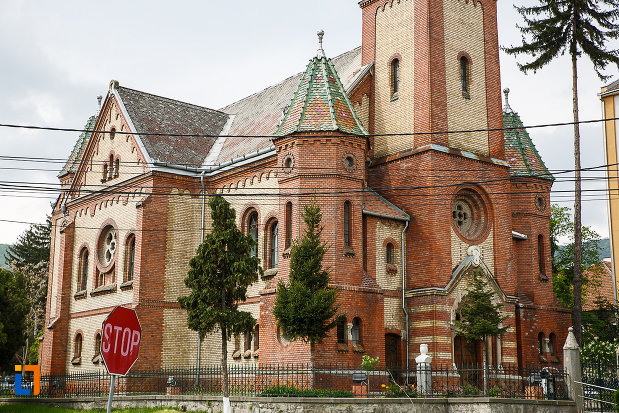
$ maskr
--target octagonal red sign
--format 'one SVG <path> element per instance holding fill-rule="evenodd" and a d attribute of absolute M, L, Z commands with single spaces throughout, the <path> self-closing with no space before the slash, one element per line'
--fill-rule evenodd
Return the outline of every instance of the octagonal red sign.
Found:
<path fill-rule="evenodd" d="M 106 368 L 110 374 L 124 376 L 134 364 L 138 357 L 139 348 L 141 337 L 141 327 L 135 310 L 126 307 L 118 306 L 107 316 L 102 325 L 101 355 L 105 362 Z"/>

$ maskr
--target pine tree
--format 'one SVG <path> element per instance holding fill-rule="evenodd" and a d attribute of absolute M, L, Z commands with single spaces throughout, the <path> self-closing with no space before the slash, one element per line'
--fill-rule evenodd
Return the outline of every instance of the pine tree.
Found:
<path fill-rule="evenodd" d="M 519 27 L 523 37 L 521 46 L 509 47 L 504 49 L 507 53 L 515 55 L 524 54 L 531 55 L 534 60 L 518 66 L 523 72 L 536 71 L 567 51 L 571 58 L 572 80 L 572 100 L 574 127 L 575 191 L 574 214 L 574 301 L 573 312 L 574 330 L 578 343 L 581 344 L 582 324 L 582 251 L 580 135 L 579 127 L 577 59 L 584 53 L 592 61 L 595 71 L 601 80 L 608 79 L 602 73 L 608 63 L 615 63 L 619 68 L 619 50 L 606 50 L 605 41 L 619 37 L 619 26 L 616 22 L 618 16 L 619 0 L 539 0 L 539 5 L 528 7 L 515 7 L 524 19 L 525 25 Z"/>
<path fill-rule="evenodd" d="M 321 239 L 323 228 L 321 224 L 322 215 L 319 207 L 314 199 L 311 204 L 304 206 L 304 212 L 303 216 L 306 227 L 302 238 L 293 242 L 290 253 L 290 270 L 288 286 L 280 281 L 278 285 L 274 314 L 285 338 L 291 340 L 302 340 L 310 343 L 310 358 L 313 369 L 315 365 L 315 345 L 327 336 L 328 332 L 336 325 L 337 320 L 334 318 L 337 312 L 335 304 L 337 296 L 336 290 L 328 287 L 330 279 L 328 270 L 322 267 L 322 261 L 328 247 Z"/>
<path fill-rule="evenodd" d="M 487 283 L 483 280 L 483 276 L 480 269 L 473 274 L 473 284 L 471 289 L 464 298 L 460 308 L 461 319 L 454 322 L 456 328 L 468 341 L 482 341 L 482 347 L 484 370 L 484 390 L 487 391 L 487 376 L 486 372 L 487 364 L 487 349 L 486 342 L 489 337 L 497 337 L 502 335 L 508 330 L 507 326 L 500 327 L 506 318 L 501 314 L 500 309 L 504 306 L 500 303 L 494 304 L 493 302 L 494 292 L 487 287 Z"/>
<path fill-rule="evenodd" d="M 211 198 L 209 205 L 212 211 L 212 225 L 211 232 L 205 236 L 204 242 L 198 247 L 197 254 L 190 261 L 190 268 L 184 284 L 192 290 L 189 295 L 178 299 L 180 306 L 188 311 L 188 326 L 193 330 L 199 332 L 201 339 L 216 329 L 220 329 L 222 342 L 222 388 L 225 406 L 229 399 L 227 360 L 227 342 L 235 334 L 239 334 L 252 329 L 256 322 L 250 313 L 238 310 L 238 304 L 246 300 L 247 288 L 258 279 L 258 272 L 263 272 L 259 265 L 259 258 L 250 256 L 250 251 L 255 242 L 251 237 L 244 234 L 237 228 L 235 221 L 235 212 L 223 197 L 216 195 Z"/>
<path fill-rule="evenodd" d="M 8 247 L 5 256 L 6 262 L 13 266 L 18 268 L 24 265 L 37 265 L 42 262 L 49 262 L 51 235 L 51 216 L 47 216 L 45 224 L 33 224 L 19 236 L 15 244 Z"/>

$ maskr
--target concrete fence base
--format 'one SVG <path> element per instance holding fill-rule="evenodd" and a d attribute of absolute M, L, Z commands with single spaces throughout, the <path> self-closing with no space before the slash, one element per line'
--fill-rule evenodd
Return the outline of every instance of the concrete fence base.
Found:
<path fill-rule="evenodd" d="M 575 402 L 569 401 L 506 399 L 478 397 L 474 398 L 397 399 L 377 398 L 358 399 L 338 398 L 277 398 L 255 397 L 231 397 L 232 413 L 274 413 L 278 412 L 311 413 L 339 412 L 352 413 L 397 413 L 401 412 L 424 413 L 462 413 L 467 412 L 490 413 L 577 413 Z M 169 407 L 184 411 L 204 411 L 212 413 L 222 412 L 222 397 L 198 396 L 146 395 L 144 396 L 115 396 L 113 408 L 160 407 Z M 0 399 L 0 404 L 30 403 L 40 405 L 47 405 L 79 409 L 102 409 L 106 407 L 107 397 L 85 397 L 68 399 L 20 398 L 10 398 Z"/>

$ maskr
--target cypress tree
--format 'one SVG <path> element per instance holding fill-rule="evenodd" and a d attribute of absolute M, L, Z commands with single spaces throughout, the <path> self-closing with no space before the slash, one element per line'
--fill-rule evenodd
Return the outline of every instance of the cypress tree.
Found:
<path fill-rule="evenodd" d="M 523 36 L 522 45 L 503 48 L 508 53 L 514 55 L 526 54 L 532 56 L 532 60 L 524 64 L 517 64 L 524 73 L 541 69 L 557 57 L 568 51 L 571 58 L 572 80 L 572 99 L 574 130 L 575 199 L 574 204 L 574 272 L 573 276 L 574 292 L 573 320 L 575 336 L 581 345 L 582 325 L 582 248 L 580 133 L 579 128 L 577 59 L 584 54 L 589 57 L 599 78 L 603 80 L 609 78 L 602 73 L 608 63 L 615 63 L 619 68 L 619 54 L 617 50 L 606 50 L 605 41 L 619 37 L 619 27 L 617 23 L 619 0 L 539 0 L 537 5 L 528 7 L 522 6 L 516 8 L 523 18 L 525 24 L 519 28 Z"/>
<path fill-rule="evenodd" d="M 288 285 L 280 281 L 278 285 L 274 314 L 285 338 L 291 340 L 302 340 L 310 343 L 310 357 L 312 369 L 315 365 L 315 345 L 323 339 L 336 324 L 335 316 L 338 310 L 335 304 L 337 296 L 336 290 L 328 287 L 330 278 L 328 269 L 322 267 L 322 261 L 328 247 L 321 239 L 323 228 L 321 224 L 322 215 L 319 207 L 314 199 L 311 204 L 304 206 L 304 212 L 303 216 L 306 227 L 302 238 L 293 242 L 290 253 L 290 271 Z"/>
<path fill-rule="evenodd" d="M 192 290 L 189 295 L 178 299 L 181 307 L 187 310 L 189 328 L 200 333 L 201 339 L 216 329 L 220 329 L 222 344 L 221 352 L 222 360 L 222 389 L 225 407 L 229 396 L 227 361 L 227 342 L 235 334 L 240 334 L 252 329 L 256 322 L 250 313 L 238 310 L 238 304 L 246 300 L 247 288 L 258 279 L 258 272 L 263 272 L 259 265 L 259 258 L 250 256 L 251 249 L 256 243 L 250 236 L 244 234 L 236 227 L 235 212 L 223 197 L 216 195 L 208 202 L 212 212 L 212 225 L 211 232 L 205 236 L 204 242 L 198 247 L 197 254 L 189 261 L 190 268 L 184 284 Z"/>

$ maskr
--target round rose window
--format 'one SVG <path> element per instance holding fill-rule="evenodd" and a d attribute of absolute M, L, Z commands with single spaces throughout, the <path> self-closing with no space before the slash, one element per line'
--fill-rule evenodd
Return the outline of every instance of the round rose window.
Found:
<path fill-rule="evenodd" d="M 109 269 L 114 262 L 116 256 L 117 246 L 117 230 L 111 225 L 107 225 L 101 232 L 98 241 L 97 252 L 97 256 L 100 266 L 104 269 Z"/>
<path fill-rule="evenodd" d="M 468 241 L 480 241 L 485 237 L 489 228 L 489 218 L 486 203 L 481 195 L 473 189 L 466 188 L 458 191 L 452 203 L 451 212 L 452 221 L 454 229 L 460 236 Z"/>

